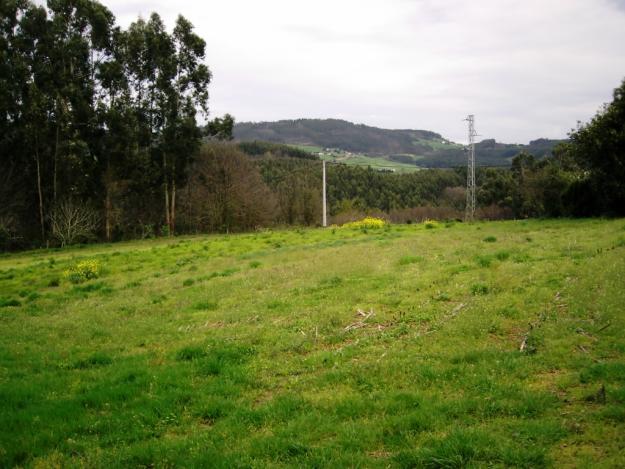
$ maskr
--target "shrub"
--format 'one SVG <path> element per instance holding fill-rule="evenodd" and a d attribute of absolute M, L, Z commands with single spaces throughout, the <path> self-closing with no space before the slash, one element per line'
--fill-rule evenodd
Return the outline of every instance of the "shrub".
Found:
<path fill-rule="evenodd" d="M 424 220 L 424 225 L 426 229 L 433 229 L 438 228 L 440 227 L 440 223 L 438 221 L 434 220 L 433 220 L 428 219 Z"/>
<path fill-rule="evenodd" d="M 369 217 L 369 216 L 357 221 L 346 223 L 342 226 L 346 228 L 360 229 L 364 230 L 369 229 L 379 229 L 383 228 L 388 224 L 383 218 Z"/>
<path fill-rule="evenodd" d="M 141 236 L 140 234 L 141 239 L 150 239 L 155 237 L 155 229 L 154 224 L 140 224 Z"/>
<path fill-rule="evenodd" d="M 488 236 L 484 238 L 483 241 L 486 242 L 492 243 L 497 241 L 497 238 L 494 236 Z"/>
<path fill-rule="evenodd" d="M 94 279 L 99 277 L 101 273 L 101 267 L 99 262 L 95 260 L 85 260 L 79 262 L 64 272 L 64 277 L 74 284 L 81 283 L 88 280 Z"/>

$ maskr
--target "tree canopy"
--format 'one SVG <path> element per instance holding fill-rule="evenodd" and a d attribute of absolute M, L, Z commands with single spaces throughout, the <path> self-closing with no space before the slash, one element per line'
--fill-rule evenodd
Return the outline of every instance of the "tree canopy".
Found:
<path fill-rule="evenodd" d="M 614 90 L 613 101 L 602 108 L 589 123 L 581 125 L 570 135 L 571 143 L 568 148 L 580 166 L 587 171 L 587 177 L 582 183 L 593 195 L 593 203 L 595 211 L 607 214 L 621 215 L 625 214 L 625 79 L 620 86 Z"/>

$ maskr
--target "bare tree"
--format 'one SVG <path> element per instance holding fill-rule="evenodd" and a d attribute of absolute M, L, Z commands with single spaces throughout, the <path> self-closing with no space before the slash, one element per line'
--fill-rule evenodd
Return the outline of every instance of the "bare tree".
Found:
<path fill-rule="evenodd" d="M 443 192 L 442 197 L 442 201 L 447 205 L 457 210 L 462 210 L 466 203 L 466 188 L 462 186 L 456 186 L 454 187 L 446 187 Z"/>
<path fill-rule="evenodd" d="M 98 224 L 99 218 L 96 212 L 87 206 L 76 203 L 70 199 L 66 199 L 56 204 L 50 215 L 50 224 L 53 237 L 57 239 L 62 246 L 70 245 L 80 241 L 85 241 L 94 238 Z"/>
<path fill-rule="evenodd" d="M 274 196 L 263 181 L 258 169 L 248 158 L 232 145 L 220 143 L 211 143 L 202 149 L 192 169 L 193 175 L 190 180 L 183 203 L 188 207 L 189 224 L 199 231 L 240 231 L 270 224 L 275 210 Z"/>

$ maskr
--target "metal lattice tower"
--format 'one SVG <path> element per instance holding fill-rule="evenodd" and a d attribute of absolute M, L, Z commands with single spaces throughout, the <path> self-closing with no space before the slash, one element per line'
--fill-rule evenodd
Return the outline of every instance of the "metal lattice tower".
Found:
<path fill-rule="evenodd" d="M 475 138 L 477 134 L 474 127 L 474 115 L 469 115 L 466 120 L 468 121 L 468 155 L 467 178 L 466 203 L 465 216 L 465 221 L 473 221 L 474 219 L 476 204 L 475 164 Z"/>

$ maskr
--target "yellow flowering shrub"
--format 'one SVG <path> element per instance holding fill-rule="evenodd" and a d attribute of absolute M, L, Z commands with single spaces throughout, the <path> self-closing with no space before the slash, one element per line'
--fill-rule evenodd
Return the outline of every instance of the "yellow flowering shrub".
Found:
<path fill-rule="evenodd" d="M 426 229 L 431 229 L 438 228 L 440 227 L 440 223 L 436 220 L 431 219 L 427 219 L 423 222 Z"/>
<path fill-rule="evenodd" d="M 342 226 L 346 228 L 361 229 L 377 229 L 384 228 L 388 223 L 384 219 L 373 217 L 366 217 L 361 220 L 356 221 L 347 223 Z"/>
<path fill-rule="evenodd" d="M 87 280 L 98 278 L 101 272 L 101 267 L 99 262 L 95 260 L 84 260 L 77 263 L 65 271 L 64 272 L 64 277 L 74 284 L 81 283 Z"/>

